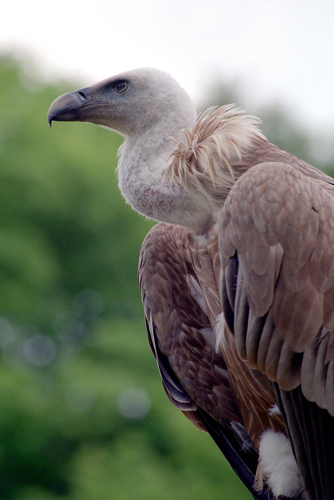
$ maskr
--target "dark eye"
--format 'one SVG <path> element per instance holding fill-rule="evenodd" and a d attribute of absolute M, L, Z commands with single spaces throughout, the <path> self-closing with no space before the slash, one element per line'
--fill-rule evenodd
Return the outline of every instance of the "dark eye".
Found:
<path fill-rule="evenodd" d="M 120 80 L 116 82 L 115 81 L 114 87 L 115 91 L 120 94 L 125 93 L 128 87 L 128 82 L 125 80 Z"/>

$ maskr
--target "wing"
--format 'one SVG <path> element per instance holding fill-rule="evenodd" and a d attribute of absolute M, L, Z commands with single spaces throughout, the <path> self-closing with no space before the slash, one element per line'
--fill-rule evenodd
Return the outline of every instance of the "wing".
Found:
<path fill-rule="evenodd" d="M 139 279 L 150 345 L 157 362 L 164 388 L 171 402 L 177 407 L 200 429 L 208 431 L 227 459 L 232 467 L 252 493 L 254 498 L 266 500 L 272 497 L 265 490 L 259 494 L 253 489 L 258 457 L 244 428 L 229 385 L 229 376 L 223 358 L 215 350 L 215 339 L 212 327 L 205 311 L 205 306 L 200 286 L 193 268 L 192 255 L 189 244 L 189 234 L 185 228 L 158 223 L 148 234 L 142 246 L 139 264 Z"/>
<path fill-rule="evenodd" d="M 285 419 L 309 498 L 320 499 L 334 498 L 334 303 L 334 190 L 331 178 L 328 183 L 324 174 L 320 180 L 285 163 L 263 163 L 248 170 L 233 186 L 222 210 L 219 230 L 221 258 L 224 271 L 222 281 L 222 298 L 225 317 L 230 330 L 234 333 L 239 355 L 250 367 L 261 371 L 274 383 L 277 399 Z"/>

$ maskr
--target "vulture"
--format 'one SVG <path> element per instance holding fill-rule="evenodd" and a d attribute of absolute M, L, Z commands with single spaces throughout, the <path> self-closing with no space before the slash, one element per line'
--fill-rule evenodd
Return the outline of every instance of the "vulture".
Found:
<path fill-rule="evenodd" d="M 198 117 L 189 96 L 172 77 L 158 69 L 142 68 L 120 74 L 89 87 L 61 96 L 52 103 L 48 113 L 49 126 L 54 121 L 73 121 L 92 122 L 117 132 L 124 137 L 117 169 L 120 189 L 127 203 L 139 213 L 158 222 L 147 234 L 140 251 L 138 276 L 150 346 L 156 359 L 163 386 L 170 400 L 198 428 L 209 433 L 239 477 L 257 500 L 281 499 L 334 500 L 334 180 L 309 164 L 268 141 L 260 130 L 260 120 L 233 105 L 211 108 Z"/>

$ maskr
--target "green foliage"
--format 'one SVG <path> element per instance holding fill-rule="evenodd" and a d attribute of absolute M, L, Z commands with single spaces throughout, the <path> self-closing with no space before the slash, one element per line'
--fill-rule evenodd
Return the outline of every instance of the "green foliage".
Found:
<path fill-rule="evenodd" d="M 0 63 L 0 179 L 0 279 L 1 291 L 0 314 L 0 500 L 129 500 L 201 499 L 206 498 L 242 499 L 251 498 L 207 435 L 199 432 L 168 401 L 163 391 L 155 362 L 147 342 L 136 277 L 138 254 L 141 242 L 152 224 L 137 215 L 126 206 L 119 193 L 115 174 L 117 150 L 121 142 L 120 137 L 95 126 L 79 124 L 54 124 L 52 131 L 47 127 L 46 113 L 50 104 L 59 94 L 73 89 L 77 85 L 59 84 L 55 87 L 40 85 L 26 77 L 12 58 L 1 58 Z"/>
<path fill-rule="evenodd" d="M 138 315 L 138 293 L 136 285 L 136 271 L 139 246 L 150 225 L 124 205 L 117 187 L 115 174 L 117 150 L 121 142 L 120 138 L 94 126 L 78 126 L 72 123 L 65 127 L 54 124 L 52 132 L 47 128 L 46 115 L 49 103 L 66 88 L 44 88 L 32 91 L 20 85 L 18 69 L 10 65 L 3 63 L 0 76 L 2 91 L 0 98 L 2 135 L 0 201 L 2 218 L 1 229 L 2 237 L 6 244 L 1 246 L 1 277 L 6 283 L 2 293 L 1 310 L 26 322 L 49 322 L 59 308 L 66 307 L 74 294 L 86 288 L 91 288 L 102 294 L 108 310 L 123 315 Z M 35 312 L 39 306 L 40 318 Z M 53 311 L 50 302 L 55 302 Z"/>

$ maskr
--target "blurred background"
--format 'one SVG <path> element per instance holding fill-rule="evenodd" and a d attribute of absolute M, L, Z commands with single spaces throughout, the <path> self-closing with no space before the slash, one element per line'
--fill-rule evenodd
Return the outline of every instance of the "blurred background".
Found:
<path fill-rule="evenodd" d="M 86 86 L 120 71 L 141 66 L 154 66 L 168 71 L 188 90 L 200 111 L 213 104 L 235 103 L 262 118 L 265 135 L 272 141 L 330 174 L 334 174 L 333 130 L 334 116 L 334 53 L 333 2 L 327 1 L 284 0 L 268 2 L 243 0 L 171 1 L 136 0 L 81 2 L 62 0 L 55 2 L 13 2 L 7 4 L 0 20 L 0 467 L 0 500 L 154 500 L 251 499 L 208 436 L 195 429 L 167 400 L 147 341 L 136 276 L 139 247 L 151 224 L 125 206 L 117 187 L 115 158 L 122 138 L 96 126 L 73 123 L 47 125 L 46 113 L 51 102 L 62 93 Z"/>

